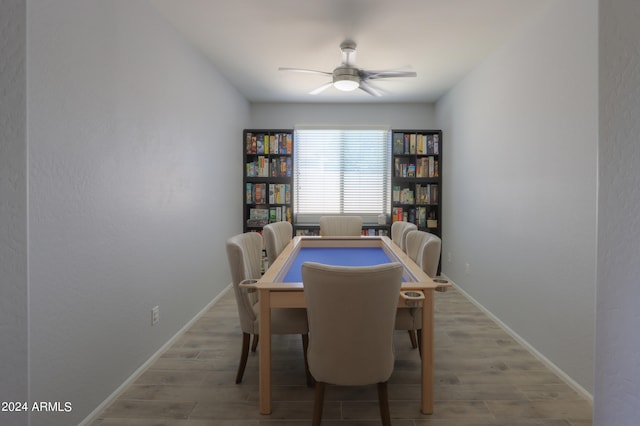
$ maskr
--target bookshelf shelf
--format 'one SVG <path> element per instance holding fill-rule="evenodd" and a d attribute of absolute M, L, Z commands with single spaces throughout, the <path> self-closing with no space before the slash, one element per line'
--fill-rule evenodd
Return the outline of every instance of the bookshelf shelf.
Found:
<path fill-rule="evenodd" d="M 363 232 L 362 234 L 366 236 L 376 236 L 374 235 L 390 236 L 390 226 L 385 224 L 386 225 L 363 223 L 362 228 Z M 294 226 L 294 234 L 299 235 L 318 236 L 320 232 L 320 224 L 298 224 Z"/>
<path fill-rule="evenodd" d="M 441 207 L 442 197 L 442 130 L 415 130 L 393 129 L 392 134 L 392 198 L 391 202 L 392 222 L 400 220 L 412 222 L 416 224 L 420 230 L 429 232 L 441 237 L 442 219 Z"/>
<path fill-rule="evenodd" d="M 265 224 L 284 220 L 292 222 L 293 218 L 293 129 L 244 129 L 243 134 L 243 198 L 244 202 L 243 215 L 243 226 L 244 232 L 252 231 L 261 232 Z"/>

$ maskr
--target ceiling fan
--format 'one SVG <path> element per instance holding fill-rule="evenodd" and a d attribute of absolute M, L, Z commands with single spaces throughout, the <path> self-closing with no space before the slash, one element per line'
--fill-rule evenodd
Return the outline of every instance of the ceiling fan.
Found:
<path fill-rule="evenodd" d="M 352 91 L 358 88 L 373 96 L 381 96 L 381 93 L 368 83 L 372 80 L 386 78 L 409 77 L 416 77 L 418 73 L 409 71 L 387 70 L 366 70 L 357 68 L 355 65 L 356 43 L 351 40 L 346 40 L 339 45 L 342 52 L 342 63 L 331 72 L 305 69 L 280 67 L 279 71 L 289 71 L 324 75 L 332 77 L 332 81 L 326 83 L 309 93 L 315 95 L 320 93 L 332 85 L 336 88 L 342 91 Z"/>

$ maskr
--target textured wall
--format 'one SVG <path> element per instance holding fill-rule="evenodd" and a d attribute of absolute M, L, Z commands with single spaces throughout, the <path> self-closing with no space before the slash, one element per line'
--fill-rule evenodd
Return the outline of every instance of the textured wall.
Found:
<path fill-rule="evenodd" d="M 640 26 L 640 3 L 635 0 L 600 0 L 600 81 L 599 158 L 598 267 L 596 331 L 596 375 L 594 424 L 598 426 L 633 426 L 638 424 L 640 417 L 640 315 L 638 305 L 640 298 Z"/>
<path fill-rule="evenodd" d="M 0 0 L 0 212 L 0 343 L 0 401 L 28 401 L 27 377 L 28 373 L 27 304 L 27 225 L 26 150 L 26 2 L 22 0 Z M 26 415 L 0 412 L 0 425 L 23 425 L 26 421 Z"/>
<path fill-rule="evenodd" d="M 72 413 L 33 415 L 33 425 L 71 425 L 86 417 L 231 281 L 223 245 L 227 237 L 241 231 L 241 192 L 228 181 L 241 178 L 241 135 L 249 116 L 249 104 L 217 73 L 216 68 L 167 24 L 147 1 L 58 0 L 30 2 L 28 13 L 29 212 L 31 387 L 33 400 L 71 402 Z M 160 305 L 160 324 L 151 327 L 151 308 Z"/>
<path fill-rule="evenodd" d="M 479 302 L 588 392 L 593 390 L 593 331 L 595 302 L 597 146 L 597 0 L 562 0 L 553 2 L 517 36 L 489 57 L 437 104 L 438 123 L 445 134 L 443 252 L 443 271 Z"/>

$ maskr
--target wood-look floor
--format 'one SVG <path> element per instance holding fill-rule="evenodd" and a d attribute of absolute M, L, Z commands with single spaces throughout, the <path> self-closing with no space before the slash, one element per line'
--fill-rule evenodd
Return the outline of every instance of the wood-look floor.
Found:
<path fill-rule="evenodd" d="M 447 293 L 436 293 L 434 415 L 422 415 L 419 409 L 420 383 L 418 350 L 411 349 L 407 332 L 395 332 L 396 358 L 394 373 L 389 381 L 390 408 L 393 426 L 586 426 L 592 424 L 590 403 L 574 391 L 457 291 L 451 288 Z M 258 411 L 258 353 L 250 354 L 243 383 L 235 385 L 235 376 L 240 352 L 241 336 L 233 292 L 229 291 L 204 315 L 160 358 L 113 402 L 92 425 L 97 426 L 134 425 L 157 426 L 205 426 L 309 425 L 312 414 L 313 389 L 306 387 L 300 336 L 273 336 L 273 414 L 261 416 Z M 376 386 L 350 388 L 329 386 L 326 391 L 323 424 L 365 426 L 380 425 Z"/>

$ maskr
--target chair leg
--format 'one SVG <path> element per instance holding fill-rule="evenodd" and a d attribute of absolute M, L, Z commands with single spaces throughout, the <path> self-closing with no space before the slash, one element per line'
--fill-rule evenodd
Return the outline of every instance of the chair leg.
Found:
<path fill-rule="evenodd" d="M 383 426 L 390 426 L 391 424 L 390 417 L 390 413 L 388 399 L 387 384 L 386 382 L 378 383 L 378 393 L 380 412 L 382 422 Z"/>
<path fill-rule="evenodd" d="M 258 334 L 254 334 L 253 342 L 251 348 L 251 352 L 256 352 L 256 351 L 258 344 L 259 340 L 259 336 Z"/>
<path fill-rule="evenodd" d="M 415 349 L 417 346 L 417 344 L 415 330 L 408 330 L 408 332 L 410 339 L 412 348 Z"/>
<path fill-rule="evenodd" d="M 325 387 L 325 382 L 316 382 L 315 387 L 315 395 L 313 413 L 312 426 L 320 426 L 323 408 L 324 395 Z"/>
<path fill-rule="evenodd" d="M 307 384 L 308 387 L 312 387 L 314 383 L 314 380 L 310 372 L 307 357 L 307 353 L 309 342 L 309 338 L 308 334 L 302 334 L 303 350 L 305 369 Z"/>
<path fill-rule="evenodd" d="M 239 365 L 236 378 L 236 384 L 239 384 L 242 380 L 247 361 L 249 349 L 250 339 L 250 334 L 243 332 L 242 351 Z"/>
<path fill-rule="evenodd" d="M 422 358 L 422 329 L 418 329 L 417 331 L 418 347 L 421 360 Z"/>

